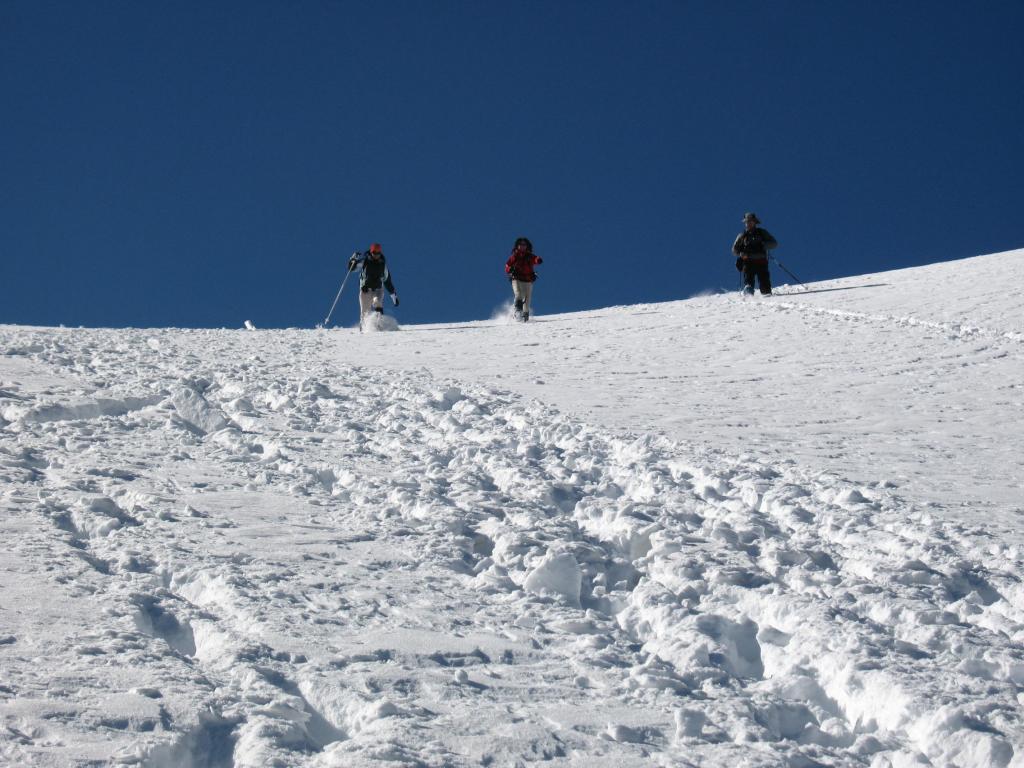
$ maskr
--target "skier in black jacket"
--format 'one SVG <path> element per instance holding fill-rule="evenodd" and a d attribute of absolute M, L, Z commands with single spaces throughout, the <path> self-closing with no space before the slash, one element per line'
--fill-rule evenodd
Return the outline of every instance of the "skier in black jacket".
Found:
<path fill-rule="evenodd" d="M 348 263 L 350 273 L 361 267 L 359 300 L 360 304 L 360 325 L 362 325 L 363 319 L 373 311 L 383 315 L 383 296 L 384 290 L 388 291 L 395 307 L 400 304 L 380 243 L 373 243 L 365 253 L 354 252 Z"/>
<path fill-rule="evenodd" d="M 753 295 L 755 276 L 762 295 L 770 295 L 772 290 L 768 262 L 768 250 L 774 249 L 778 244 L 775 238 L 764 229 L 758 226 L 761 222 L 753 212 L 747 212 L 743 219 L 745 230 L 737 236 L 733 246 L 733 253 L 737 256 L 736 268 L 743 273 L 744 294 Z"/>

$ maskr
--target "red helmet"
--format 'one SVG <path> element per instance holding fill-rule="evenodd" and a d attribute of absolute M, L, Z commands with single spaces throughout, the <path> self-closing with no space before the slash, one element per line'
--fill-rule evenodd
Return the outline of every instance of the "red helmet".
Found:
<path fill-rule="evenodd" d="M 369 252 L 373 254 L 382 253 L 382 246 L 378 243 L 374 243 L 369 247 Z"/>

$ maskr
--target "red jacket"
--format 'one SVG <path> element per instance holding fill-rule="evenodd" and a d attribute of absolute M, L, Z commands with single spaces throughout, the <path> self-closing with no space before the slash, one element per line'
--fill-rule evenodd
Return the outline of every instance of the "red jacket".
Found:
<path fill-rule="evenodd" d="M 514 250 L 507 261 L 504 269 L 511 279 L 527 282 L 536 282 L 537 276 L 533 268 L 536 265 L 543 263 L 541 258 L 524 248 L 520 247 Z"/>

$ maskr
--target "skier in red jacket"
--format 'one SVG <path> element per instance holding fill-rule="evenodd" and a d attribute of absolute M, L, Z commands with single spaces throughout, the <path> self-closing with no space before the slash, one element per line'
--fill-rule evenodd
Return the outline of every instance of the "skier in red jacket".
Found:
<path fill-rule="evenodd" d="M 537 275 L 534 270 L 534 266 L 541 264 L 543 260 L 538 255 L 534 254 L 531 242 L 526 237 L 519 237 L 515 242 L 514 248 L 505 265 L 505 270 L 510 279 L 515 299 L 515 318 L 524 321 L 529 321 L 533 283 L 537 280 Z"/>

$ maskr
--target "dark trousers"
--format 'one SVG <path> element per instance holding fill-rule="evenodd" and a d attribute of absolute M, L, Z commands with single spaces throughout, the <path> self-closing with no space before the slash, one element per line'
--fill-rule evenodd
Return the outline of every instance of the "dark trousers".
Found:
<path fill-rule="evenodd" d="M 744 262 L 743 271 L 743 279 L 745 290 L 751 294 L 754 289 L 755 276 L 757 278 L 759 289 L 762 294 L 770 294 L 772 289 L 768 263 L 767 259 L 761 260 L 748 260 Z"/>

